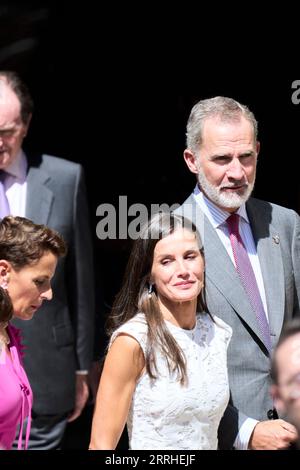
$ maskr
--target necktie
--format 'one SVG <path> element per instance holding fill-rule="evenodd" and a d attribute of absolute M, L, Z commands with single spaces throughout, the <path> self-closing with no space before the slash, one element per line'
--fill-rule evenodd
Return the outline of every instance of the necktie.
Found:
<path fill-rule="evenodd" d="M 254 310 L 259 327 L 264 339 L 264 343 L 270 353 L 271 349 L 271 342 L 269 326 L 255 276 L 249 257 L 239 232 L 239 214 L 232 214 L 227 220 L 227 222 L 230 238 L 232 248 L 237 271 L 241 280 L 243 286 L 248 296 L 253 309 Z"/>
<path fill-rule="evenodd" d="M 5 172 L 0 170 L 0 219 L 1 219 L 10 214 L 10 209 L 7 197 L 5 191 L 4 184 L 5 176 L 6 176 Z"/>

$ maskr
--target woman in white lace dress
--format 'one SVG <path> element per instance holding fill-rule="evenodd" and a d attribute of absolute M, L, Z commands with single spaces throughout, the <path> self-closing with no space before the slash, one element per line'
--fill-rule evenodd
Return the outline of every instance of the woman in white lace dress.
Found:
<path fill-rule="evenodd" d="M 201 241 L 195 227 L 180 216 L 160 213 L 155 215 L 142 230 L 139 238 L 135 242 L 126 270 L 123 286 L 115 301 L 111 316 L 114 327 L 99 387 L 93 420 L 90 449 L 115 449 L 127 422 L 130 449 L 174 449 L 179 450 L 194 449 L 217 449 L 217 434 L 218 426 L 229 400 L 229 390 L 227 372 L 227 349 L 232 329 L 220 319 L 207 313 L 203 296 L 204 274 L 204 257 Z"/>

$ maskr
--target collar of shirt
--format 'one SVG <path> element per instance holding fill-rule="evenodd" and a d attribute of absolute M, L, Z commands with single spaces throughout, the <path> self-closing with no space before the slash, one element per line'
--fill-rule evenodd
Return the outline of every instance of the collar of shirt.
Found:
<path fill-rule="evenodd" d="M 16 180 L 22 183 L 25 182 L 27 173 L 27 160 L 25 154 L 22 149 L 21 149 L 14 160 L 13 161 L 5 170 L 8 174 Z"/>
<path fill-rule="evenodd" d="M 201 209 L 207 217 L 214 228 L 218 228 L 226 221 L 230 214 L 226 211 L 221 209 L 217 206 L 205 196 L 197 184 L 194 190 L 193 195 L 196 201 L 199 205 Z M 250 224 L 248 216 L 246 210 L 246 206 L 244 202 L 236 212 L 244 221 Z"/>

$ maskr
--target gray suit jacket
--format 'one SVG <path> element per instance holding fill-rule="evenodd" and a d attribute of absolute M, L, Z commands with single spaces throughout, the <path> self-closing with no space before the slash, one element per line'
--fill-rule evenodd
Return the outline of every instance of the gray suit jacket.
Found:
<path fill-rule="evenodd" d="M 75 369 L 89 369 L 92 360 L 94 325 L 94 280 L 92 264 L 92 251 L 86 194 L 82 167 L 78 164 L 48 155 L 36 156 L 35 161 L 29 160 L 27 183 L 26 217 L 40 224 L 45 224 L 62 234 L 68 245 L 68 252 L 66 257 L 59 260 L 57 270 L 52 282 L 53 292 L 53 300 L 44 303 L 31 321 L 14 320 L 15 325 L 22 330 L 22 334 L 25 345 L 25 367 L 33 390 L 34 400 L 33 411 L 38 414 L 60 414 L 73 410 L 75 394 Z"/>
<path fill-rule="evenodd" d="M 260 420 L 268 420 L 268 411 L 274 407 L 269 390 L 271 382 L 270 371 L 270 359 L 262 337 L 253 311 L 233 264 L 215 230 L 202 212 L 192 194 L 176 212 L 181 213 L 191 220 L 195 221 L 203 240 L 206 265 L 206 293 L 208 307 L 211 313 L 217 315 L 232 327 L 233 334 L 228 351 L 228 369 L 232 403 L 235 408 L 229 407 L 226 412 L 221 426 L 223 437 L 227 435 L 233 442 L 238 429 L 248 416 Z M 300 218 L 294 211 L 251 197 L 246 206 L 256 244 L 265 287 L 272 344 L 276 345 L 282 329 L 283 322 L 299 314 L 300 284 Z"/>

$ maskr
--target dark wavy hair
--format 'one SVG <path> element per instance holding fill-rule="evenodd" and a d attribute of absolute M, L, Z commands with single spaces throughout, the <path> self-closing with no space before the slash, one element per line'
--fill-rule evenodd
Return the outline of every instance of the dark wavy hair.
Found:
<path fill-rule="evenodd" d="M 13 307 L 8 291 L 0 286 L 0 323 L 5 323 L 9 321 L 12 318 L 13 314 Z"/>
<path fill-rule="evenodd" d="M 148 294 L 155 247 L 158 241 L 170 235 L 180 228 L 185 228 L 195 233 L 200 250 L 203 256 L 203 248 L 200 236 L 196 228 L 192 222 L 174 213 L 157 213 L 151 219 L 141 230 L 139 238 L 135 240 L 126 268 L 122 287 L 115 300 L 108 321 L 108 333 L 112 334 L 114 330 L 132 318 L 141 311 L 145 316 L 148 328 L 147 345 L 145 359 L 146 371 L 152 379 L 156 379 L 158 373 L 155 354 L 155 349 L 159 348 L 166 358 L 170 372 L 177 372 L 181 384 L 186 383 L 186 361 L 184 353 L 168 330 L 159 307 L 157 295 L 154 290 L 151 296 Z M 198 298 L 198 312 L 208 312 L 205 297 L 205 291 L 203 287 Z"/>
<path fill-rule="evenodd" d="M 15 270 L 20 269 L 27 265 L 31 265 L 39 261 L 45 252 L 50 252 L 58 257 L 66 255 L 66 245 L 61 235 L 57 232 L 44 225 L 39 225 L 26 218 L 7 216 L 0 221 L 0 258 L 10 262 Z"/>

